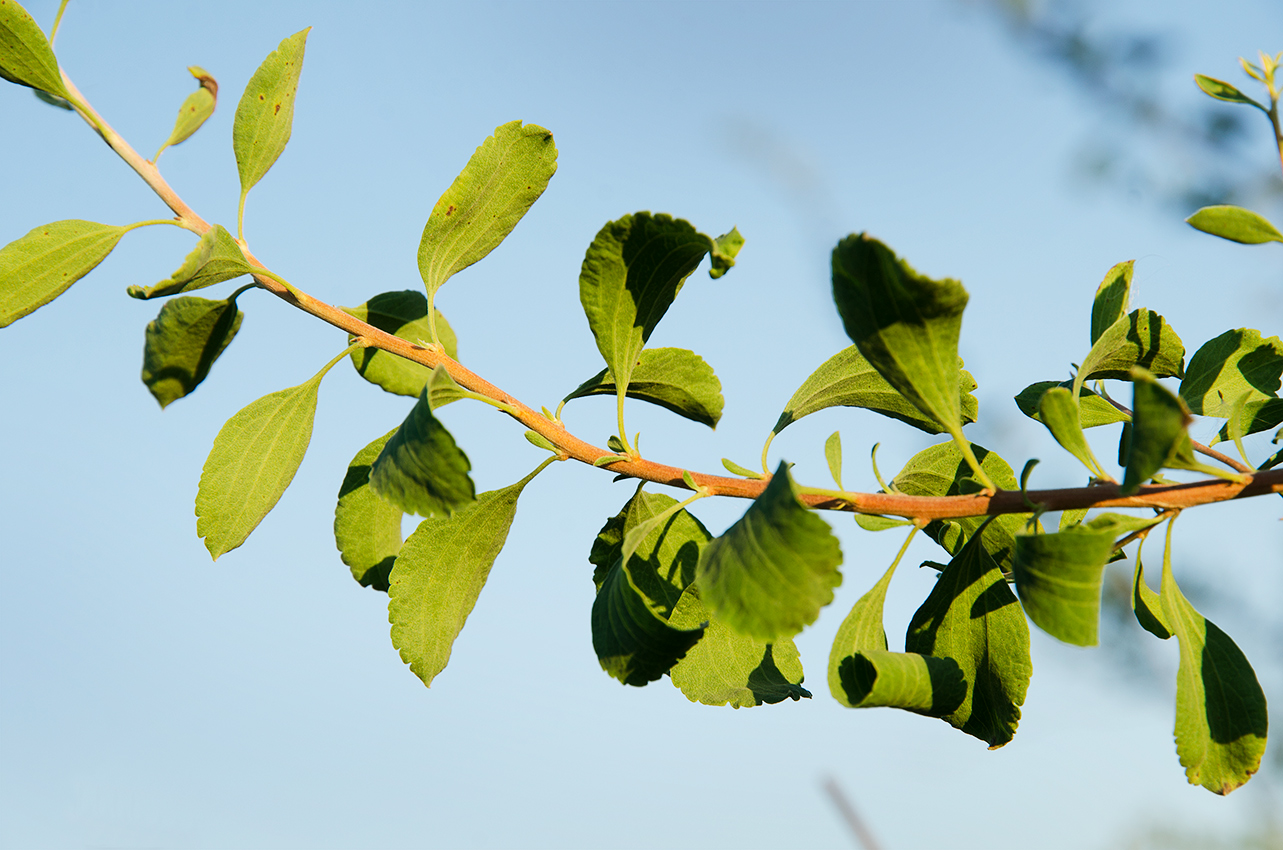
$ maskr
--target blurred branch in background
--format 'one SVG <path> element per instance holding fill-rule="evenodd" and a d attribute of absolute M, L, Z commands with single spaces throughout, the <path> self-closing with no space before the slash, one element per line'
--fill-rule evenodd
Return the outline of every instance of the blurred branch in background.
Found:
<path fill-rule="evenodd" d="M 1103 28 L 1094 23 L 1095 12 L 1108 7 L 1079 0 L 966 0 L 970 5 L 982 6 L 999 18 L 1022 49 L 1058 72 L 1083 96 L 1084 109 L 1099 116 L 1094 127 L 1080 145 L 1075 169 L 1084 177 L 1122 190 L 1132 196 L 1172 207 L 1183 216 L 1205 205 L 1231 203 L 1257 208 L 1283 200 L 1283 184 L 1275 160 L 1265 155 L 1272 146 L 1259 143 L 1268 133 L 1268 123 L 1247 112 L 1210 102 L 1197 91 L 1192 77 L 1196 71 L 1240 84 L 1248 82 L 1236 65 L 1226 62 L 1223 68 L 1192 68 L 1180 54 L 1180 37 L 1154 30 L 1136 31 Z M 1185 90 L 1172 88 L 1173 79 L 1186 83 Z"/>

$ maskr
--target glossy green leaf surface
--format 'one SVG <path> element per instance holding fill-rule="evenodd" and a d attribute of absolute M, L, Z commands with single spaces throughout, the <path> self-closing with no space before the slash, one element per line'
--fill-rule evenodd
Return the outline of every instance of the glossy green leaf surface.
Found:
<path fill-rule="evenodd" d="M 369 475 L 373 463 L 394 433 L 395 429 L 362 448 L 349 464 L 339 491 L 334 520 L 335 541 L 342 560 L 350 569 L 353 577 L 359 584 L 381 591 L 388 591 L 390 572 L 403 543 L 401 529 L 403 513 L 400 509 L 375 495 L 369 484 Z"/>
<path fill-rule="evenodd" d="M 241 410 L 225 423 L 216 438 L 202 471 L 196 501 L 197 531 L 214 559 L 240 546 L 280 499 L 292 480 L 306 452 L 310 440 L 321 374 L 303 384 L 264 396 Z"/>
<path fill-rule="evenodd" d="M 1139 365 L 1159 378 L 1183 376 L 1184 346 L 1180 339 L 1160 315 L 1150 310 L 1138 309 L 1117 321 L 1103 332 L 1082 362 L 1079 372 L 1080 380 L 1107 379 L 1130 380 L 1130 368 Z"/>
<path fill-rule="evenodd" d="M 1217 205 L 1202 208 L 1185 220 L 1196 229 L 1235 242 L 1245 244 L 1260 244 L 1270 242 L 1283 242 L 1283 236 L 1273 224 L 1259 214 L 1240 207 L 1228 205 Z"/>
<path fill-rule="evenodd" d="M 483 258 L 502 242 L 546 188 L 556 169 L 557 150 L 551 133 L 542 127 L 513 121 L 500 126 L 477 149 L 463 170 L 434 206 L 423 231 L 418 252 L 418 265 L 428 293 L 432 294 L 453 275 Z"/>
<path fill-rule="evenodd" d="M 580 273 L 580 299 L 598 348 L 617 387 L 629 387 L 645 343 L 685 282 L 711 248 L 711 240 L 685 221 L 666 215 L 640 212 L 606 224 L 598 233 L 585 254 Z"/>
<path fill-rule="evenodd" d="M 395 559 L 389 581 L 389 618 L 393 645 L 399 650 L 402 659 L 427 686 L 448 664 L 454 642 L 475 605 L 509 533 L 522 490 L 543 467 L 504 489 L 486 492 L 452 515 L 426 518 L 406 540 Z"/>
<path fill-rule="evenodd" d="M 0 78 L 66 99 L 70 97 L 62 81 L 56 58 L 42 30 L 27 11 L 14 0 L 5 0 L 0 6 Z"/>
<path fill-rule="evenodd" d="M 1082 387 L 1079 398 L 1079 420 L 1083 429 L 1104 425 L 1130 421 L 1130 416 L 1116 407 L 1103 397 L 1088 389 Z M 1018 407 L 1025 415 L 1038 421 L 1042 421 L 1039 412 L 1039 405 L 1044 394 L 1051 389 L 1057 387 L 1072 389 L 1073 380 L 1063 382 L 1045 381 L 1032 384 L 1020 392 L 1014 399 Z"/>
<path fill-rule="evenodd" d="M 969 297 L 959 282 L 950 279 L 934 280 L 920 275 L 882 243 L 864 234 L 846 236 L 832 253 L 833 294 L 847 334 L 874 368 L 920 412 L 944 431 L 956 433 L 962 424 L 959 390 L 957 350 L 962 314 Z"/>
<path fill-rule="evenodd" d="M 715 428 L 722 414 L 724 403 L 720 381 L 711 368 L 702 358 L 690 351 L 676 348 L 642 349 L 627 387 L 626 396 L 658 405 L 689 419 Z M 617 386 L 608 369 L 604 369 L 566 396 L 566 400 L 600 394 L 617 395 Z"/>
<path fill-rule="evenodd" d="M 377 328 L 415 344 L 427 345 L 431 340 L 427 298 L 419 291 L 405 290 L 381 293 L 356 308 L 342 308 L 349 314 Z M 428 367 L 378 349 L 364 348 L 351 354 L 352 363 L 362 377 L 390 393 L 416 397 L 422 392 L 432 371 Z M 436 313 L 436 327 L 439 339 L 448 357 L 458 361 L 457 336 L 438 309 Z"/>
<path fill-rule="evenodd" d="M 1133 387 L 1133 418 L 1124 466 L 1125 474 L 1120 493 L 1124 495 L 1132 494 L 1161 469 L 1170 466 L 1184 448 L 1188 454 L 1189 437 L 1186 430 L 1191 418 L 1180 399 L 1147 375 L 1138 369 Z"/>
<path fill-rule="evenodd" d="M 1229 102 L 1255 106 L 1263 111 L 1269 112 L 1264 106 L 1244 94 L 1232 84 L 1197 73 L 1194 78 L 1197 85 L 1203 92 L 1216 99 Z"/>
<path fill-rule="evenodd" d="M 127 291 L 130 296 L 139 299 L 148 299 L 201 289 L 254 272 L 254 267 L 249 264 L 233 236 L 222 225 L 215 225 L 202 236 L 197 245 L 187 256 L 182 266 L 167 279 L 150 287 L 130 286 Z"/>
<path fill-rule="evenodd" d="M 186 98 L 181 106 L 170 136 L 153 157 L 153 162 L 157 161 L 164 150 L 171 146 L 179 144 L 192 136 L 215 111 L 218 87 L 213 77 L 199 67 L 192 66 L 187 69 L 200 83 L 198 89 Z"/>
<path fill-rule="evenodd" d="M 157 318 L 146 326 L 142 374 L 142 381 L 163 409 L 174 401 L 191 393 L 207 376 L 213 364 L 232 341 L 241 326 L 243 314 L 232 299 L 215 301 L 196 297 L 184 296 L 170 301 L 163 305 Z"/>
<path fill-rule="evenodd" d="M 250 79 L 238 104 L 233 125 L 233 144 L 240 181 L 242 198 L 265 175 L 283 151 L 290 139 L 296 94 L 303 63 L 309 27 L 282 41 L 276 50 L 269 54 Z"/>
<path fill-rule="evenodd" d="M 1230 637 L 1196 611 L 1180 591 L 1165 558 L 1160 595 L 1164 621 L 1179 641 L 1180 657 L 1177 680 L 1175 735 L 1177 752 L 1190 784 L 1196 784 L 1224 796 L 1245 783 L 1258 770 L 1266 745 L 1268 722 L 1266 699 L 1250 663 Z"/>
<path fill-rule="evenodd" d="M 65 220 L 35 228 L 24 236 L 0 249 L 0 327 L 5 327 L 53 300 L 107 257 L 129 228 L 78 220 Z"/>
<path fill-rule="evenodd" d="M 1126 314 L 1130 298 L 1130 291 L 1134 268 L 1134 261 L 1129 260 L 1118 264 L 1111 268 L 1098 288 L 1094 298 L 1091 319 L 1091 340 L 1094 345 L 1107 329 Z"/>
<path fill-rule="evenodd" d="M 1003 746 L 1014 736 L 1032 672 L 1029 631 L 1024 613 L 997 566 L 974 537 L 953 559 L 939 577 L 934 588 L 912 618 L 906 636 L 906 652 L 956 660 L 966 681 L 967 693 L 956 709 L 942 718 L 965 733 L 985 741 L 991 748 Z"/>
<path fill-rule="evenodd" d="M 1277 395 L 1283 374 L 1283 341 L 1276 337 L 1263 338 L 1259 331 L 1252 329 L 1239 329 L 1225 332 L 1206 343 L 1190 358 L 1179 393 L 1192 413 L 1227 418 L 1234 402 L 1246 393 L 1249 402 L 1273 399 Z"/>
<path fill-rule="evenodd" d="M 929 447 L 913 456 L 891 482 L 891 486 L 908 495 L 923 496 L 948 496 L 976 492 L 981 488 L 974 480 L 972 471 L 955 443 L 949 442 Z M 1010 573 L 1016 535 L 1024 530 L 1028 517 L 1020 514 L 1007 514 L 995 518 L 985 526 L 985 517 L 974 517 L 928 523 L 924 531 L 952 555 L 958 554 L 969 539 L 983 526 L 982 544 L 1004 573 Z M 1019 485 L 1009 464 L 994 452 L 973 443 L 972 448 L 984 469 L 997 486 L 1009 490 L 1019 490 Z"/>
<path fill-rule="evenodd" d="M 371 486 L 376 494 L 406 512 L 426 517 L 441 514 L 448 515 L 470 504 L 475 499 L 475 488 L 470 475 L 470 462 L 449 432 L 434 415 L 425 389 L 413 408 L 373 464 L 369 478 Z"/>
<path fill-rule="evenodd" d="M 1079 409 L 1075 403 L 1071 390 L 1061 387 L 1053 387 L 1044 393 L 1039 402 L 1039 419 L 1047 428 L 1059 445 L 1080 461 L 1097 478 L 1103 478 L 1107 475 L 1096 460 L 1086 440 L 1080 420 Z"/>
<path fill-rule="evenodd" d="M 777 434 L 790 424 L 813 412 L 836 406 L 865 408 L 906 423 L 931 434 L 941 433 L 942 428 L 935 420 L 926 416 L 887 381 L 860 352 L 859 347 L 853 344 L 827 360 L 808 378 L 787 403 L 773 430 Z M 971 374 L 962 369 L 959 360 L 958 375 L 959 406 L 963 424 L 974 422 L 978 414 L 978 402 L 971 393 L 977 386 Z"/>
<path fill-rule="evenodd" d="M 1113 554 L 1113 545 L 1118 535 L 1154 524 L 1154 519 L 1105 514 L 1083 524 L 1075 525 L 1053 534 L 1021 534 L 1016 537 L 1013 574 L 1017 591 L 1026 613 L 1034 623 L 1057 639 L 1078 646 L 1097 646 L 1103 571 Z"/>
<path fill-rule="evenodd" d="M 795 634 L 815 620 L 821 608 L 833 600 L 833 589 L 841 583 L 840 564 L 843 558 L 836 538 L 826 522 L 800 504 L 787 464 L 781 463 L 767 487 L 738 521 L 704 548 L 698 567 L 699 596 L 714 616 L 736 631 L 769 643 Z"/>

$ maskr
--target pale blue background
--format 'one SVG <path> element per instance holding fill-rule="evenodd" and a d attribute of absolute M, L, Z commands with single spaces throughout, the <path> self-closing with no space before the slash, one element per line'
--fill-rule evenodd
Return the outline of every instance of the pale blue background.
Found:
<path fill-rule="evenodd" d="M 1034 676 L 1016 741 L 996 753 L 937 721 L 887 710 L 856 712 L 838 707 L 823 684 L 829 642 L 846 611 L 885 568 L 900 538 L 860 532 L 846 515 L 830 516 L 844 545 L 846 579 L 836 601 L 798 641 L 815 700 L 739 711 L 693 705 L 666 682 L 626 689 L 600 671 L 589 641 L 590 539 L 632 490 L 584 466 L 554 466 L 527 490 L 508 544 L 445 672 L 427 691 L 389 646 L 385 597 L 353 584 L 331 541 L 332 503 L 348 459 L 408 409 L 340 365 L 324 383 L 311 450 L 290 491 L 245 546 L 212 564 L 195 532 L 192 503 L 202 462 L 222 421 L 258 396 L 303 381 L 346 344 L 341 334 L 260 293 L 243 296 L 244 329 L 198 392 L 161 413 L 138 379 L 143 327 L 159 306 L 125 298 L 125 287 L 167 278 L 193 241 L 172 227 L 130 233 L 111 258 L 57 302 L 0 333 L 0 846 L 10 847 L 852 847 L 820 783 L 836 777 L 886 847 L 1117 847 L 1154 829 L 1249 831 L 1278 804 L 1276 767 L 1225 800 L 1186 784 L 1171 742 L 1175 643 L 1159 644 L 1130 623 L 1104 630 L 1114 649 L 1075 650 L 1033 631 Z M 1198 234 L 1152 198 L 1084 184 L 1071 164 L 1082 143 L 1114 119 L 1012 39 L 987 7 L 951 2 L 768 4 L 375 4 L 360 14 L 339 3 L 76 3 L 57 38 L 61 62 L 88 98 L 147 157 L 165 139 L 197 63 L 219 79 L 223 99 L 208 126 L 160 160 L 170 182 L 207 219 L 234 226 L 238 186 L 229 130 L 241 87 L 278 40 L 312 24 L 291 145 L 248 201 L 247 237 L 259 258 L 322 300 L 352 306 L 381 291 L 419 286 L 414 252 L 431 205 L 494 126 L 518 118 L 554 131 L 561 165 L 545 196 L 493 256 L 450 281 L 438 302 L 458 332 L 464 363 L 530 403 L 550 405 L 601 366 L 576 298 L 582 252 L 603 222 L 638 209 L 672 212 L 715 234 L 737 225 L 748 240 L 736 269 L 718 282 L 697 273 L 652 341 L 696 349 L 718 370 L 728 403 L 716 433 L 639 404 L 628 415 L 647 455 L 713 472 L 724 455 L 751 467 L 782 404 L 813 368 L 847 343 L 828 296 L 827 251 L 845 233 L 869 229 L 930 275 L 959 277 L 972 293 L 960 351 L 980 381 L 981 422 L 968 431 L 1015 465 L 1043 456 L 1034 486 L 1076 486 L 1084 476 L 1009 399 L 1029 382 L 1062 377 L 1087 350 L 1091 293 L 1110 265 L 1137 258 L 1137 303 L 1162 311 L 1191 347 L 1234 326 L 1283 330 L 1279 245 L 1245 249 Z M 0 242 L 64 217 L 125 224 L 168 212 L 80 120 L 0 86 Z M 1268 693 L 1283 694 L 1277 619 L 1283 551 L 1278 500 L 1201 510 L 1178 523 L 1178 576 L 1255 662 Z M 1240 81 L 1235 57 L 1283 48 L 1283 10 L 1274 2 L 1133 2 L 1088 5 L 1091 28 L 1154 30 L 1172 38 L 1177 60 L 1160 85 L 1177 108 L 1205 108 L 1189 78 L 1197 71 Z M 866 457 L 875 440 L 887 476 L 931 439 L 868 413 L 829 410 L 790 428 L 774 445 L 804 482 L 824 484 L 823 438 L 842 428 L 848 487 L 875 488 Z M 486 407 L 456 405 L 444 413 L 484 490 L 506 485 L 540 460 L 516 426 Z M 932 577 L 913 565 L 941 551 L 918 540 L 892 588 L 887 621 L 893 647 Z M 611 402 L 593 398 L 567 408 L 569 427 L 601 444 L 614 426 Z M 744 509 L 730 502 L 696 511 L 718 533 Z M 1264 121 L 1252 124 L 1250 157 L 1271 165 Z M 47 29 L 57 3 L 32 1 L 29 8 Z"/>

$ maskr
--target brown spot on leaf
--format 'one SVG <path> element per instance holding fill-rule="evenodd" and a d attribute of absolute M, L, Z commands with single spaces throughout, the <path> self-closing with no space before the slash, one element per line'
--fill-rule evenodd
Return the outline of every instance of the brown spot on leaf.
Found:
<path fill-rule="evenodd" d="M 281 104 L 278 102 L 274 107 L 274 115 L 279 113 L 280 107 L 281 109 Z"/>
<path fill-rule="evenodd" d="M 456 209 L 456 205 L 449 205 L 445 213 L 446 216 L 450 216 Z"/>

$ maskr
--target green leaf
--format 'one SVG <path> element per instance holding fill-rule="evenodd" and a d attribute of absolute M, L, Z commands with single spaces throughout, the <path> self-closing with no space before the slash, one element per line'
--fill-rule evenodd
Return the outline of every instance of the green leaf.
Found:
<path fill-rule="evenodd" d="M 1115 265 L 1111 268 L 1098 288 L 1094 299 L 1091 320 L 1091 340 L 1094 345 L 1107 329 L 1126 314 L 1130 298 L 1130 291 L 1135 261 L 1130 260 Z"/>
<path fill-rule="evenodd" d="M 211 367 L 237 334 L 243 319 L 243 312 L 238 309 L 234 299 L 215 301 L 185 295 L 164 304 L 155 320 L 146 326 L 142 376 L 142 380 L 163 409 L 174 401 L 190 394 L 207 376 Z"/>
<path fill-rule="evenodd" d="M 345 312 L 379 329 L 416 344 L 427 345 L 431 340 L 427 300 L 421 292 L 405 290 L 378 294 L 357 308 L 343 308 Z M 382 350 L 367 347 L 351 354 L 353 365 L 362 377 L 391 393 L 416 397 L 422 392 L 432 371 L 427 367 Z M 438 309 L 436 313 L 436 326 L 439 340 L 449 358 L 458 360 L 457 337 Z"/>
<path fill-rule="evenodd" d="M 676 348 L 642 349 L 627 387 L 626 396 L 659 405 L 686 418 L 715 428 L 721 416 L 724 403 L 720 382 L 709 365 L 699 356 L 690 351 Z M 565 401 L 591 395 L 604 394 L 617 395 L 617 387 L 608 368 L 583 383 L 566 397 Z"/>
<path fill-rule="evenodd" d="M 866 530 L 875 532 L 897 527 L 904 527 L 914 524 L 910 521 L 897 517 L 888 517 L 879 515 L 857 514 L 853 515 L 858 526 Z"/>
<path fill-rule="evenodd" d="M 826 522 L 800 504 L 787 464 L 782 462 L 768 485 L 740 519 L 722 535 L 706 546 L 699 561 L 698 578 L 701 599 L 715 617 L 736 631 L 769 643 L 795 634 L 816 619 L 821 608 L 833 600 L 833 589 L 842 582 L 838 567 L 843 558 L 836 539 Z"/>
<path fill-rule="evenodd" d="M 759 473 L 735 463 L 726 458 L 722 458 L 722 464 L 727 470 L 733 474 L 755 480 L 759 480 L 765 476 Z"/>
<path fill-rule="evenodd" d="M 508 535 L 516 510 L 518 499 L 526 485 L 543 469 L 543 464 L 520 481 L 506 488 L 483 493 L 453 515 L 424 519 L 405 542 L 395 560 L 389 580 L 389 618 L 393 645 L 399 650 L 401 658 L 428 687 L 448 663 L 453 644 L 473 608 Z"/>
<path fill-rule="evenodd" d="M 439 364 L 432 372 L 425 388 L 430 407 L 435 410 L 458 400 L 470 397 L 469 392 L 461 387 L 448 372 L 443 364 Z"/>
<path fill-rule="evenodd" d="M 951 442 L 932 446 L 914 455 L 891 482 L 893 488 L 908 495 L 933 497 L 960 495 L 980 489 L 971 477 L 973 473 L 956 444 Z M 972 536 L 983 527 L 982 537 L 984 548 L 1005 573 L 1010 573 L 1016 535 L 1025 530 L 1027 515 L 1007 514 L 995 518 L 986 524 L 986 517 L 973 517 L 928 523 L 924 531 L 952 555 L 957 555 Z M 1001 489 L 1018 490 L 1019 485 L 1009 464 L 994 452 L 973 443 L 972 448 L 982 467 Z"/>
<path fill-rule="evenodd" d="M 1084 380 L 1103 379 L 1130 380 L 1130 368 L 1138 365 L 1148 370 L 1157 377 L 1183 377 L 1184 344 L 1161 316 L 1150 310 L 1138 309 L 1117 321 L 1104 331 L 1094 344 L 1080 367 L 1074 386 L 1076 392 Z"/>
<path fill-rule="evenodd" d="M 828 671 L 828 683 L 835 700 L 847 707 L 896 707 L 936 717 L 950 714 L 960 706 L 966 695 L 966 685 L 957 662 L 946 658 L 934 658 L 917 654 L 888 652 L 883 622 L 883 614 L 886 592 L 898 562 L 898 557 L 874 587 L 859 599 L 839 628 L 830 653 Z"/>
<path fill-rule="evenodd" d="M 105 259 L 129 228 L 106 225 L 80 220 L 64 220 L 36 228 L 0 250 L 0 327 L 5 327 L 56 298 Z"/>
<path fill-rule="evenodd" d="M 733 227 L 731 231 L 712 240 L 710 277 L 716 279 L 721 277 L 735 265 L 735 260 L 745 241 L 738 229 Z"/>
<path fill-rule="evenodd" d="M 395 433 L 395 429 L 370 443 L 358 452 L 349 465 L 339 491 L 334 520 L 335 541 L 343 562 L 350 568 L 353 576 L 361 585 L 385 592 L 389 589 L 389 576 L 402 544 L 401 524 L 403 515 L 401 510 L 375 495 L 368 482 L 371 466 L 387 442 Z"/>
<path fill-rule="evenodd" d="M 305 43 L 310 27 L 282 41 L 276 50 L 269 54 L 250 79 L 240 100 L 235 114 L 233 130 L 233 145 L 240 179 L 242 203 L 246 194 L 267 173 L 284 149 L 290 138 L 296 93 L 304 59 Z"/>
<path fill-rule="evenodd" d="M 418 265 L 429 295 L 433 295 L 452 275 L 482 259 L 503 241 L 546 188 L 556 169 L 557 152 L 551 132 L 541 127 L 513 121 L 500 126 L 477 149 L 463 170 L 434 206 L 423 232 L 418 252 Z"/>
<path fill-rule="evenodd" d="M 792 639 L 786 638 L 772 644 L 739 634 L 712 617 L 699 599 L 697 585 L 692 585 L 682 596 L 668 621 L 672 627 L 688 629 L 704 626 L 703 636 L 669 672 L 672 682 L 689 700 L 707 705 L 730 705 L 734 708 L 749 707 L 811 697 L 811 693 L 801 685 L 804 675 L 799 653 Z"/>
<path fill-rule="evenodd" d="M 220 225 L 215 225 L 202 236 L 197 245 L 187 256 L 182 266 L 167 279 L 150 287 L 130 286 L 127 291 L 130 296 L 139 299 L 149 299 L 202 289 L 255 271 L 230 233 Z"/>
<path fill-rule="evenodd" d="M 1053 387 L 1045 392 L 1039 402 L 1039 419 L 1061 446 L 1084 464 L 1095 478 L 1108 480 L 1109 477 L 1096 459 L 1086 439 L 1080 422 L 1078 407 L 1075 403 L 1071 390 L 1061 387 Z"/>
<path fill-rule="evenodd" d="M 1121 496 L 1133 494 L 1160 469 L 1173 465 L 1181 454 L 1191 455 L 1187 430 L 1191 418 L 1182 401 L 1142 370 L 1136 370 L 1134 383 L 1133 420 L 1126 452 L 1124 481 L 1120 489 Z"/>
<path fill-rule="evenodd" d="M 712 247 L 713 241 L 686 222 L 667 215 L 639 212 L 605 224 L 587 250 L 580 272 L 580 299 L 598 347 L 618 388 L 629 388 L 644 345 L 689 276 Z"/>
<path fill-rule="evenodd" d="M 1157 519 L 1105 514 L 1083 524 L 1075 525 L 1054 534 L 1021 534 L 1016 537 L 1013 572 L 1016 588 L 1026 613 L 1035 624 L 1061 641 L 1080 646 L 1097 646 L 1103 570 L 1113 555 L 1113 546 L 1118 535 L 1153 525 Z"/>
<path fill-rule="evenodd" d="M 1197 73 L 1194 78 L 1196 83 L 1200 89 L 1213 98 L 1223 101 L 1255 106 L 1268 114 L 1268 109 L 1256 101 L 1248 97 L 1232 85 L 1226 82 Z"/>
<path fill-rule="evenodd" d="M 826 440 L 825 447 L 826 461 L 832 476 L 839 490 L 844 489 L 841 482 L 842 466 L 842 454 L 840 432 L 836 431 Z"/>
<path fill-rule="evenodd" d="M 863 233 L 842 239 L 832 254 L 833 294 L 847 333 L 874 368 L 917 409 L 946 432 L 960 437 L 963 422 L 957 375 L 957 350 L 962 314 L 969 297 L 959 282 L 949 279 L 934 281 L 917 273 L 883 244 Z"/>
<path fill-rule="evenodd" d="M 1185 220 L 1196 229 L 1227 240 L 1245 244 L 1261 244 L 1269 242 L 1283 242 L 1283 235 L 1268 220 L 1256 213 L 1240 207 L 1228 205 L 1216 205 L 1202 208 Z"/>
<path fill-rule="evenodd" d="M 414 407 L 375 461 L 369 477 L 371 486 L 376 494 L 405 511 L 427 517 L 439 514 L 449 515 L 475 501 L 475 487 L 469 475 L 470 462 L 451 435 L 433 414 L 426 386 Z"/>
<path fill-rule="evenodd" d="M 996 748 L 1008 743 L 1015 733 L 1032 670 L 1029 633 L 1024 614 L 997 565 L 974 536 L 942 572 L 930 594 L 911 620 L 905 642 L 907 652 L 956 660 L 965 679 L 968 693 L 956 709 L 942 718 L 950 724 Z"/>
<path fill-rule="evenodd" d="M 1249 401 L 1263 401 L 1275 398 L 1281 384 L 1280 377 L 1283 373 L 1283 344 L 1278 337 L 1263 338 L 1258 330 L 1239 329 L 1225 332 L 1201 346 L 1190 359 L 1179 393 L 1192 413 L 1228 418 L 1233 403 L 1247 392 Z"/>
<path fill-rule="evenodd" d="M 240 546 L 275 505 L 291 482 L 306 452 L 310 439 L 322 372 L 303 384 L 273 393 L 256 400 L 229 419 L 218 433 L 203 469 L 196 499 L 197 531 L 214 559 Z"/>
<path fill-rule="evenodd" d="M 700 551 L 712 537 L 699 521 L 685 510 L 671 511 L 678 503 L 669 496 L 638 491 L 619 515 L 608 521 L 596 539 L 589 559 L 598 567 L 593 576 L 599 590 L 592 609 L 593 645 L 603 669 L 623 683 L 640 687 L 664 675 L 703 635 L 703 622 L 677 628 L 668 622 L 681 597 L 694 579 Z"/>
<path fill-rule="evenodd" d="M 1222 630 L 1199 614 L 1182 594 L 1171 573 L 1169 558 L 1165 558 L 1160 594 L 1164 620 L 1181 645 L 1177 682 L 1175 736 L 1178 755 L 1190 784 L 1198 784 L 1218 794 L 1225 795 L 1247 782 L 1259 767 L 1266 744 L 1268 721 L 1266 698 L 1246 656 Z"/>
<path fill-rule="evenodd" d="M 218 86 L 213 77 L 197 66 L 191 66 L 187 69 L 199 82 L 199 88 L 185 99 L 181 106 L 171 135 L 157 152 L 151 161 L 156 162 L 163 151 L 170 146 L 179 144 L 192 136 L 214 112 L 217 98 Z"/>
<path fill-rule="evenodd" d="M 1240 417 L 1242 436 L 1260 432 L 1273 428 L 1283 423 L 1283 399 L 1257 399 L 1246 401 Z M 1218 433 L 1213 443 L 1232 440 L 1227 422 Z"/>
<path fill-rule="evenodd" d="M 1079 419 L 1083 429 L 1104 425 L 1130 421 L 1130 416 L 1116 407 L 1103 397 L 1086 388 L 1081 388 L 1079 399 Z M 1053 387 L 1073 388 L 1073 380 L 1063 382 L 1045 381 L 1031 384 L 1015 396 L 1015 401 L 1022 413 L 1035 420 L 1041 421 L 1038 407 L 1043 395 Z"/>
<path fill-rule="evenodd" d="M 0 6 L 0 78 L 66 99 L 71 98 L 62 81 L 56 58 L 42 30 L 27 11 L 14 0 L 5 0 Z"/>
<path fill-rule="evenodd" d="M 812 373 L 785 406 L 773 430 L 777 434 L 790 424 L 807 415 L 826 408 L 837 406 L 866 408 L 906 423 L 932 434 L 940 433 L 943 428 L 934 420 L 925 416 L 882 376 L 860 352 L 858 346 L 852 345 L 833 356 Z M 958 378 L 959 404 L 964 425 L 975 421 L 978 413 L 978 402 L 971 393 L 977 387 L 974 378 L 962 368 L 959 359 Z"/>
<path fill-rule="evenodd" d="M 1136 559 L 1136 564 L 1133 583 L 1132 608 L 1139 624 L 1146 630 L 1160 639 L 1165 640 L 1171 637 L 1171 628 L 1165 619 L 1159 594 L 1155 593 L 1144 580 L 1142 563 L 1138 552 Z"/>

